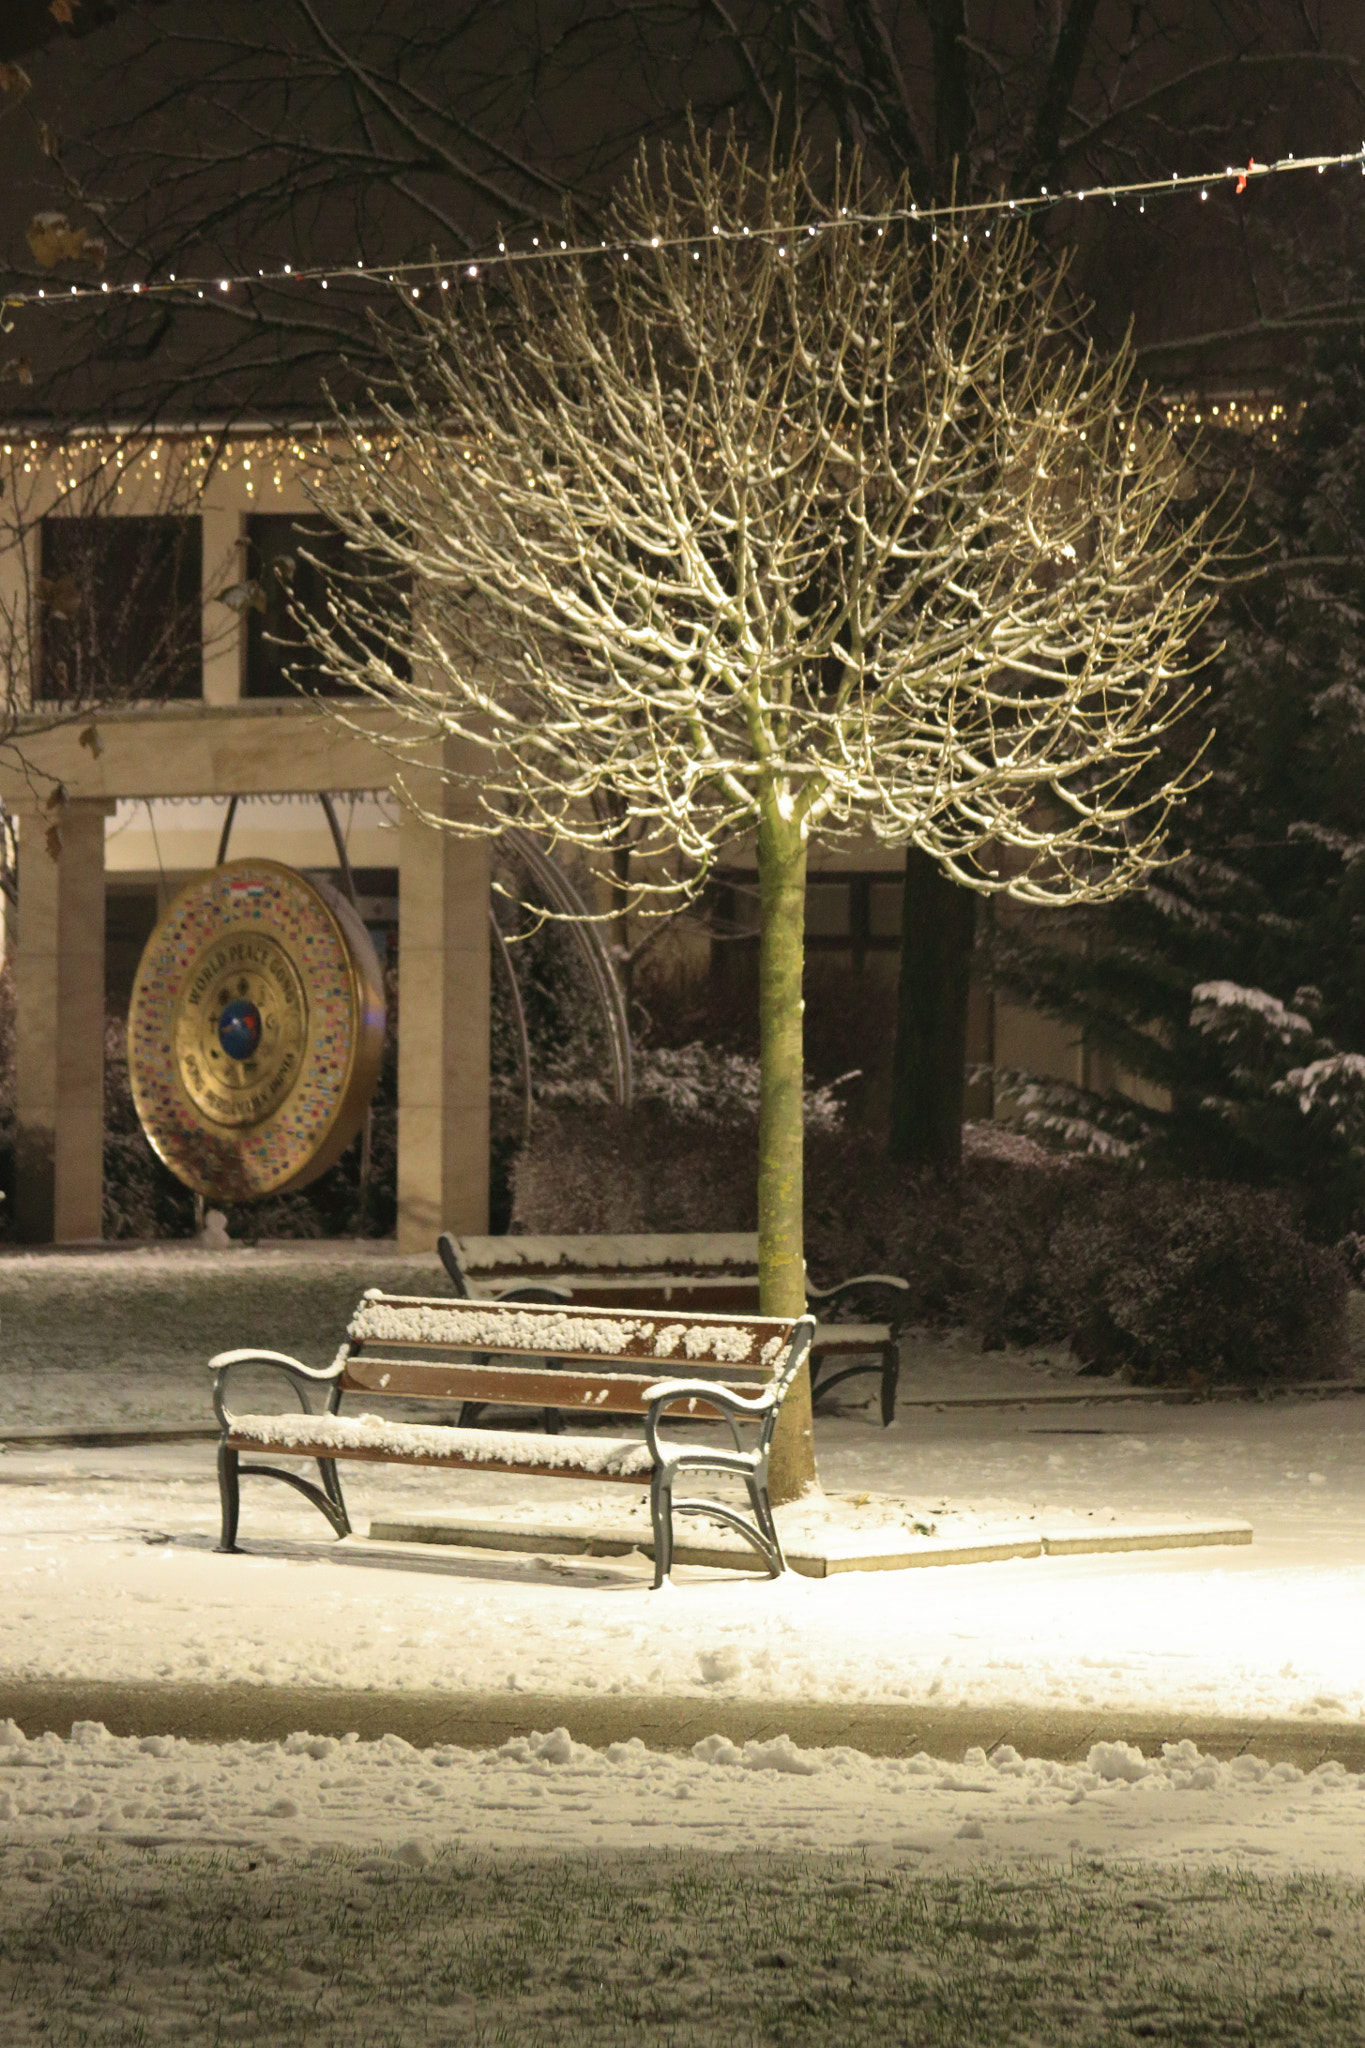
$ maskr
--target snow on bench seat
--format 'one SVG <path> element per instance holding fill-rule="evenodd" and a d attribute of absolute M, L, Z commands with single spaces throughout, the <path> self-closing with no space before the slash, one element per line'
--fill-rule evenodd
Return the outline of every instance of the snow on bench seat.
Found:
<path fill-rule="evenodd" d="M 453 1238 L 462 1267 L 470 1275 L 503 1277 L 525 1273 L 543 1274 L 641 1270 L 683 1273 L 750 1273 L 758 1270 L 758 1232 L 702 1233 L 698 1232 L 499 1236 L 461 1235 Z"/>
<path fill-rule="evenodd" d="M 241 1449 L 268 1449 L 305 1456 L 374 1454 L 396 1462 L 475 1465 L 582 1473 L 586 1477 L 649 1480 L 654 1464 L 647 1445 L 637 1438 L 587 1437 L 486 1429 L 464 1429 L 388 1419 L 371 1415 L 231 1414 L 227 1442 Z"/>

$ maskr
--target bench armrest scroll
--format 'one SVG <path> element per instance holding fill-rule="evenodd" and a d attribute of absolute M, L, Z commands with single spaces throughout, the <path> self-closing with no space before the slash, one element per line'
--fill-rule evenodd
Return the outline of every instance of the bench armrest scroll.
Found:
<path fill-rule="evenodd" d="M 837 1307 L 845 1296 L 870 1288 L 890 1290 L 906 1295 L 911 1292 L 910 1283 L 906 1278 L 880 1273 L 869 1273 L 855 1276 L 826 1287 L 819 1287 L 808 1283 L 806 1292 L 809 1306 L 813 1308 L 818 1306 L 822 1313 Z M 894 1310 L 890 1319 L 894 1322 L 896 1318 Z"/>
<path fill-rule="evenodd" d="M 656 1432 L 666 1410 L 681 1399 L 697 1400 L 718 1411 L 729 1426 L 737 1448 L 744 1444 L 736 1425 L 740 1419 L 760 1420 L 767 1417 L 773 1409 L 776 1396 L 770 1387 L 751 1397 L 740 1395 L 727 1388 L 707 1381 L 674 1380 L 655 1383 L 645 1391 L 650 1403 L 645 1419 L 645 1438 L 657 1464 L 664 1456 Z"/>
<path fill-rule="evenodd" d="M 732 1410 L 741 1414 L 759 1415 L 766 1413 L 774 1398 L 771 1388 L 765 1388 L 753 1396 L 741 1395 L 726 1387 L 702 1380 L 674 1380 L 655 1383 L 645 1390 L 645 1398 L 651 1402 L 651 1413 L 684 1398 L 703 1399 L 709 1404 L 723 1411 Z"/>
<path fill-rule="evenodd" d="M 326 1384 L 331 1389 L 327 1405 L 329 1412 L 334 1411 L 339 1397 L 339 1383 L 344 1361 L 344 1349 L 326 1368 L 313 1368 L 287 1354 L 262 1349 L 238 1348 L 216 1354 L 208 1362 L 212 1377 L 212 1397 L 215 1414 L 222 1429 L 227 1431 L 231 1424 L 230 1414 L 224 1405 L 223 1394 L 227 1378 L 234 1368 L 245 1365 L 265 1366 L 282 1373 L 293 1389 L 304 1413 L 312 1412 L 306 1389 L 310 1385 Z"/>
<path fill-rule="evenodd" d="M 237 1348 L 216 1354 L 209 1360 L 209 1371 L 218 1373 L 234 1365 L 250 1361 L 275 1366 L 315 1381 L 332 1380 L 340 1374 L 342 1363 L 339 1357 L 326 1367 L 313 1368 L 287 1354 L 254 1348 Z"/>

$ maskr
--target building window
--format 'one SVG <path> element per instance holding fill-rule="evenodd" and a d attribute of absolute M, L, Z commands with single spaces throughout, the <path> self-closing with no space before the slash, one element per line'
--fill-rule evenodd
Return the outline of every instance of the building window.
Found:
<path fill-rule="evenodd" d="M 372 616 L 397 615 L 406 608 L 406 591 L 385 566 L 347 547 L 340 532 L 317 519 L 293 514 L 252 514 L 247 519 L 248 578 L 259 586 L 260 598 L 248 612 L 245 695 L 254 698 L 291 697 L 300 689 L 322 695 L 348 694 L 347 685 L 328 672 L 308 641 L 298 615 L 323 621 L 328 617 L 328 586 L 331 581 L 363 603 Z M 358 650 L 372 648 L 399 676 L 407 676 L 408 666 L 379 633 L 357 634 L 351 644 Z"/>
<path fill-rule="evenodd" d="M 39 697 L 46 702 L 99 705 L 200 697 L 202 690 L 202 531 L 198 517 L 108 515 L 100 517 L 47 517 L 41 524 L 39 596 Z"/>

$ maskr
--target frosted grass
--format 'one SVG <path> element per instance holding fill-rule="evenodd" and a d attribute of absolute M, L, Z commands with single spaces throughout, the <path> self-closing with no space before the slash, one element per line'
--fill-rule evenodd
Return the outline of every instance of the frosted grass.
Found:
<path fill-rule="evenodd" d="M 388 1852 L 123 1851 L 88 1842 L 0 1858 L 0 2022 L 11 2048 L 136 2048 L 165 2039 L 378 2048 L 461 2042 L 473 2048 L 605 2048 L 643 2036 L 676 2048 L 813 2048 L 855 2039 L 864 2048 L 996 2048 L 1003 2042 L 1107 2046 L 1146 2037 L 1191 2045 L 1250 2039 L 1260 2048 L 1353 2048 L 1365 2033 L 1364 1886 L 1308 1875 L 1270 1879 L 1255 1871 L 1104 1863 L 981 1865 L 965 1876 L 935 1875 L 865 1858 L 641 1853 L 514 1860 L 441 1852 L 415 1840 Z"/>

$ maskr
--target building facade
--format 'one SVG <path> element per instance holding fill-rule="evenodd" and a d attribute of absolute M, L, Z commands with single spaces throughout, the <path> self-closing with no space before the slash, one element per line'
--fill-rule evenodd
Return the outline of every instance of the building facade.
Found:
<path fill-rule="evenodd" d="M 78 1242 L 100 1236 L 105 1007 L 125 1007 L 141 949 L 178 890 L 224 855 L 266 854 L 307 872 L 334 873 L 339 855 L 321 798 L 329 797 L 367 926 L 397 969 L 399 1002 L 398 1235 L 401 1248 L 427 1250 L 439 1230 L 487 1228 L 489 1119 L 489 843 L 432 827 L 395 799 L 385 714 L 350 702 L 344 727 L 326 713 L 326 677 L 311 676 L 322 702 L 303 699 L 289 677 L 308 655 L 288 613 L 283 561 L 296 605 L 324 602 L 324 571 L 298 561 L 301 548 L 325 564 L 335 540 L 309 511 L 306 436 L 259 430 L 55 442 L 15 437 L 3 447 L 8 543 L 0 553 L 0 614 L 8 623 L 8 741 L 0 750 L 0 799 L 18 836 L 17 890 L 4 935 L 16 985 L 17 1234 L 26 1242 Z M 900 855 L 871 843 L 837 856 L 813 855 L 808 898 L 808 947 L 893 1019 L 900 924 Z M 972 997 L 969 1060 L 984 1071 L 1026 1068 L 1090 1083 L 1083 1054 L 1048 1022 L 978 990 Z M 725 874 L 723 919 L 740 940 L 756 907 L 741 848 Z M 428 813 L 450 816 L 454 796 L 434 759 L 403 776 Z M 1000 1107 L 988 1082 L 971 1095 L 972 1113 L 991 1116 Z"/>

